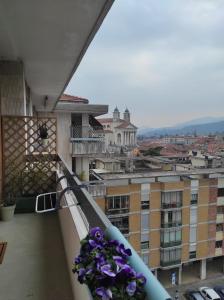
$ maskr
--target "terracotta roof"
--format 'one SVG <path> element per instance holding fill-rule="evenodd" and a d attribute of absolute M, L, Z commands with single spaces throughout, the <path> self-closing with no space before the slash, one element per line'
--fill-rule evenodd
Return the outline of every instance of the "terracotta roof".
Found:
<path fill-rule="evenodd" d="M 78 103 L 88 104 L 89 102 L 89 100 L 85 98 L 77 97 L 79 96 L 74 96 L 66 94 L 63 94 L 59 100 L 60 101 L 64 101 Z"/>

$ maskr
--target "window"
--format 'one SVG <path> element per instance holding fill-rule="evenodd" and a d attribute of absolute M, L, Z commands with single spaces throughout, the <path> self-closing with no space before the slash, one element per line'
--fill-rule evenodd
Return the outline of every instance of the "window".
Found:
<path fill-rule="evenodd" d="M 182 192 L 180 191 L 176 191 L 178 192 L 162 192 L 162 208 L 165 209 L 181 207 L 182 205 Z"/>
<path fill-rule="evenodd" d="M 181 248 L 171 248 L 173 249 L 169 249 L 163 250 L 161 252 L 161 265 L 164 266 L 180 263 L 181 259 Z"/>
<path fill-rule="evenodd" d="M 129 211 L 129 196 L 127 195 L 120 195 L 122 196 L 117 196 L 107 197 L 106 202 L 106 213 L 109 214 L 119 214 L 128 213 Z"/>
<path fill-rule="evenodd" d="M 222 248 L 222 245 L 223 241 L 216 241 L 215 248 Z"/>
<path fill-rule="evenodd" d="M 166 211 L 161 213 L 161 227 L 165 228 L 172 227 L 176 227 L 181 225 L 181 211 Z"/>
<path fill-rule="evenodd" d="M 190 251 L 189 254 L 189 259 L 193 259 L 196 258 L 196 251 Z"/>
<path fill-rule="evenodd" d="M 149 264 L 149 254 L 147 253 L 143 253 L 141 256 L 144 263 L 148 266 Z"/>
<path fill-rule="evenodd" d="M 217 206 L 217 214 L 224 214 L 224 206 Z"/>
<path fill-rule="evenodd" d="M 191 193 L 191 205 L 197 204 L 198 202 L 198 193 Z"/>
<path fill-rule="evenodd" d="M 216 224 L 216 232 L 224 231 L 223 230 L 223 224 Z"/>
<path fill-rule="evenodd" d="M 196 224 L 197 222 L 197 207 L 191 207 L 190 212 L 190 224 Z"/>
<path fill-rule="evenodd" d="M 116 218 L 109 218 L 111 222 L 114 226 L 118 227 L 120 231 L 124 234 L 130 233 L 129 232 L 129 217 L 120 217 Z"/>
<path fill-rule="evenodd" d="M 190 243 L 196 243 L 197 229 L 197 227 L 195 226 L 190 226 Z"/>
<path fill-rule="evenodd" d="M 143 234 L 141 234 L 141 249 L 144 250 L 149 249 L 149 234 L 147 233 Z"/>
<path fill-rule="evenodd" d="M 150 185 L 148 184 L 141 184 L 141 208 L 142 210 L 147 209 L 149 209 L 149 199 Z"/>
<path fill-rule="evenodd" d="M 182 241 L 181 234 L 181 228 L 178 229 L 166 230 L 162 232 L 161 233 L 161 246 L 164 247 L 169 247 L 181 244 L 181 239 Z"/>
<path fill-rule="evenodd" d="M 141 231 L 145 231 L 149 230 L 149 214 L 141 214 Z"/>
<path fill-rule="evenodd" d="M 224 188 L 218 188 L 218 197 L 223 197 L 224 195 Z"/>

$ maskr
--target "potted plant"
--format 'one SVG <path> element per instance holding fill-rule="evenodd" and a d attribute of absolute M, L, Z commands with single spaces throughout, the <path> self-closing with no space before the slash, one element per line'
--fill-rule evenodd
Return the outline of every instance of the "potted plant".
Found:
<path fill-rule="evenodd" d="M 43 123 L 45 124 L 39 125 L 39 136 L 41 139 L 42 145 L 45 146 L 48 144 L 48 130 L 46 124 L 47 123 Z"/>
<path fill-rule="evenodd" d="M 3 221 L 8 221 L 12 220 L 14 213 L 16 205 L 16 201 L 14 196 L 12 195 L 14 194 L 9 194 L 9 195 L 5 197 L 1 206 L 0 207 L 0 219 Z"/>
<path fill-rule="evenodd" d="M 130 249 L 125 249 L 124 245 L 115 240 L 110 240 L 106 239 L 102 230 L 98 227 L 91 229 L 89 233 L 85 239 L 81 241 L 81 245 L 80 254 L 75 259 L 73 266 L 73 272 L 78 274 L 78 281 L 82 284 L 86 284 L 91 292 L 93 299 L 105 300 L 114 299 L 118 300 L 127 299 L 145 299 L 146 295 L 144 291 L 144 287 L 146 280 L 143 274 L 135 272 L 129 264 L 128 259 L 132 254 Z"/>

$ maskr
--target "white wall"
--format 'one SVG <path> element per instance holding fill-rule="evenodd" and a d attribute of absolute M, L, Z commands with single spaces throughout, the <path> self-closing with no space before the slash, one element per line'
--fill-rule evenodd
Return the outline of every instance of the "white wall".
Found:
<path fill-rule="evenodd" d="M 26 96 L 23 65 L 21 62 L 7 61 L 9 62 L 0 61 L 0 98 L 1 102 L 0 106 L 1 110 L 1 115 L 20 115 L 22 116 L 26 114 Z"/>
<path fill-rule="evenodd" d="M 71 148 L 72 146 L 70 141 L 70 137 L 71 117 L 71 113 L 65 113 L 59 112 L 61 113 L 57 113 L 57 148 L 58 153 L 63 159 L 70 168 L 72 169 L 72 163 Z"/>

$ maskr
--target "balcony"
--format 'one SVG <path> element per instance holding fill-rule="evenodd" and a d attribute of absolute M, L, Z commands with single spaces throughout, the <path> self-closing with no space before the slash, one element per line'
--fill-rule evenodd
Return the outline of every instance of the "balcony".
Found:
<path fill-rule="evenodd" d="M 118 240 L 132 250 L 132 255 L 129 260 L 131 266 L 138 272 L 143 273 L 147 280 L 145 290 L 147 294 L 147 299 L 155 300 L 159 299 L 164 300 L 171 300 L 170 296 L 144 263 L 119 230 L 108 219 L 85 188 L 73 174 L 61 159 L 57 158 L 55 162 L 56 167 L 58 196 L 55 206 L 55 201 L 47 203 L 45 197 L 43 197 L 43 205 L 37 206 L 37 212 L 43 214 L 26 214 L 16 215 L 11 223 L 1 223 L 1 239 L 9 242 L 0 272 L 1 279 L 0 284 L 1 295 L 4 295 L 4 299 L 9 299 L 13 300 L 31 297 L 35 300 L 44 299 L 62 299 L 66 300 L 77 299 L 90 299 L 89 291 L 86 286 L 80 285 L 72 272 L 72 263 L 74 256 L 78 255 L 80 247 L 80 241 L 87 235 L 89 228 L 97 226 L 101 227 L 109 238 Z M 121 231 L 127 232 L 126 223 L 122 223 Z"/>
<path fill-rule="evenodd" d="M 160 262 L 161 266 L 161 267 L 165 267 L 174 266 L 181 264 L 181 259 L 176 259 L 178 260 L 163 261 Z"/>
<path fill-rule="evenodd" d="M 71 136 L 70 140 L 72 144 L 72 155 L 75 156 L 81 156 L 85 155 L 87 156 L 95 154 L 101 154 L 105 153 L 105 139 L 104 135 L 103 130 L 102 128 L 94 128 L 90 126 L 72 126 L 71 129 Z"/>
<path fill-rule="evenodd" d="M 177 227 L 182 226 L 182 221 L 177 221 L 173 222 L 161 223 L 161 228 L 166 228 Z"/>
<path fill-rule="evenodd" d="M 215 256 L 222 256 L 222 251 L 223 253 L 222 249 L 223 248 L 215 248 Z"/>
<path fill-rule="evenodd" d="M 88 191 L 92 197 L 101 197 L 103 198 L 106 194 L 106 185 L 103 183 L 98 181 L 97 183 L 97 181 L 93 183 L 92 182 L 88 184 L 86 188 L 87 188 Z"/>
<path fill-rule="evenodd" d="M 223 231 L 220 231 L 216 232 L 216 241 L 221 240 L 223 240 Z"/>
<path fill-rule="evenodd" d="M 224 221 L 224 214 L 217 214 L 216 219 L 216 223 L 223 223 Z"/>
<path fill-rule="evenodd" d="M 178 246 L 182 244 L 182 241 L 180 240 L 178 241 L 165 242 L 161 242 L 161 248 L 166 248 L 171 247 Z"/>
<path fill-rule="evenodd" d="M 0 267 L 0 283 L 1 299 L 11 299 L 9 300 L 26 299 L 40 300 L 58 299 L 69 300 L 73 299 L 72 292 L 72 288 L 69 277 L 63 244 L 58 217 L 56 213 L 45 215 L 39 215 L 32 213 L 30 214 L 16 214 L 11 222 L 0 222 L 1 231 L 0 238 L 8 242 L 8 244 L 2 264 Z"/>
<path fill-rule="evenodd" d="M 224 206 L 224 197 L 217 197 L 217 206 Z"/>
<path fill-rule="evenodd" d="M 173 203 L 162 203 L 161 208 L 163 210 L 167 210 L 180 209 L 182 206 L 182 200 L 181 202 Z"/>

